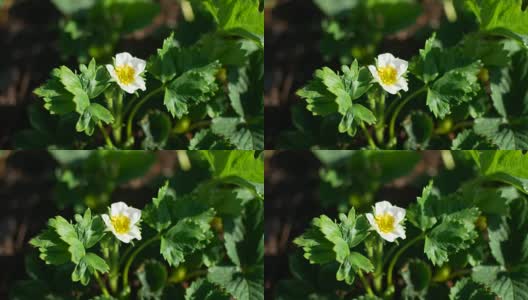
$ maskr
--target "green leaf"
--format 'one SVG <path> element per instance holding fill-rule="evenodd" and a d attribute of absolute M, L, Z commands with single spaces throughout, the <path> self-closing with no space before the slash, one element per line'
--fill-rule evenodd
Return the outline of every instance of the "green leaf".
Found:
<path fill-rule="evenodd" d="M 417 204 L 411 204 L 410 208 L 407 211 L 407 218 L 411 223 L 424 232 L 432 227 L 437 223 L 437 219 L 434 212 L 433 203 L 437 198 L 433 193 L 433 183 L 431 180 L 428 185 L 424 188 L 421 197 L 417 197 Z"/>
<path fill-rule="evenodd" d="M 87 107 L 81 115 L 76 125 L 76 130 L 79 132 L 84 132 L 89 136 L 93 135 L 94 130 L 96 125 L 100 122 L 104 123 L 109 124 L 114 122 L 114 118 L 110 111 L 101 105 L 97 103 L 92 103 Z"/>
<path fill-rule="evenodd" d="M 451 300 L 493 300 L 497 298 L 487 291 L 480 285 L 476 283 L 469 278 L 464 278 L 459 281 L 451 288 L 449 298 Z"/>
<path fill-rule="evenodd" d="M 511 271 L 507 271 L 503 267 L 484 265 L 473 268 L 472 279 L 476 282 L 484 285 L 503 299 L 528 299 L 528 265 L 526 264 L 514 266 Z"/>
<path fill-rule="evenodd" d="M 161 240 L 160 252 L 167 262 L 172 266 L 177 266 L 184 262 L 186 256 L 198 250 L 205 248 L 209 241 L 213 236 L 209 223 L 212 219 L 214 213 L 210 210 L 202 220 L 197 220 L 193 218 L 186 218 L 179 221 L 174 225 L 165 233 L 162 235 Z"/>
<path fill-rule="evenodd" d="M 477 17 L 478 22 L 479 21 L 481 30 L 496 34 L 514 38 L 528 45 L 528 13 L 522 9 L 523 4 L 523 0 L 467 0 L 468 5 L 469 7 Z"/>
<path fill-rule="evenodd" d="M 73 282 L 79 282 L 86 286 L 90 281 L 90 275 L 96 272 L 105 273 L 109 271 L 109 267 L 103 259 L 95 254 L 91 253 L 87 253 L 80 261 L 76 266 L 72 274 L 71 278 Z"/>
<path fill-rule="evenodd" d="M 75 73 L 65 66 L 62 66 L 58 69 L 56 69 L 57 75 L 61 82 L 64 86 L 67 91 L 74 95 L 73 100 L 76 106 L 76 112 L 80 113 L 84 112 L 86 108 L 90 105 L 89 97 L 82 85 L 81 80 Z"/>
<path fill-rule="evenodd" d="M 451 150 L 459 150 L 480 149 L 497 149 L 493 145 L 484 138 L 476 134 L 474 130 L 470 129 L 466 129 L 458 134 L 456 138 L 452 141 Z"/>
<path fill-rule="evenodd" d="M 255 199 L 247 203 L 243 213 L 240 217 L 233 219 L 226 219 L 224 225 L 224 237 L 227 254 L 234 264 L 242 268 L 252 265 L 262 264 L 264 256 L 264 207 L 262 201 Z"/>
<path fill-rule="evenodd" d="M 429 286 L 431 282 L 432 276 L 431 270 L 429 265 L 423 261 L 419 259 L 412 259 L 402 268 L 401 273 L 406 285 L 402 293 L 405 299 L 427 299 L 428 292 Z"/>
<path fill-rule="evenodd" d="M 439 266 L 449 261 L 449 256 L 461 250 L 468 249 L 471 245 L 473 241 L 478 235 L 475 229 L 475 223 L 479 215 L 479 210 L 476 208 L 471 208 L 450 214 L 444 217 L 442 222 L 426 234 L 424 252 L 434 265 Z"/>
<path fill-rule="evenodd" d="M 205 279 L 202 278 L 195 281 L 186 289 L 185 300 L 229 300 L 229 297 L 220 293 L 214 285 Z"/>
<path fill-rule="evenodd" d="M 493 180 L 507 183 L 512 185 L 526 193 L 528 192 L 528 156 L 520 151 L 483 151 L 477 152 L 474 158 L 480 170 L 481 174 L 489 180 Z"/>
<path fill-rule="evenodd" d="M 97 66 L 95 60 L 93 57 L 88 66 L 82 65 L 80 67 L 81 74 L 79 75 L 79 79 L 81 83 L 82 88 L 88 95 L 89 99 L 93 99 L 101 95 L 110 84 L 110 76 L 107 70 L 102 66 Z"/>
<path fill-rule="evenodd" d="M 175 62 L 172 56 L 172 53 L 177 46 L 177 44 L 174 38 L 174 34 L 172 34 L 164 40 L 162 48 L 157 50 L 157 55 L 151 56 L 148 61 L 147 69 L 156 79 L 160 80 L 164 84 L 170 81 L 177 75 Z"/>
<path fill-rule="evenodd" d="M 220 117 L 212 120 L 211 129 L 213 133 L 222 137 L 228 141 L 238 149 L 243 150 L 264 149 L 264 125 L 263 118 L 260 117 L 252 123 L 245 121 L 241 118 Z"/>
<path fill-rule="evenodd" d="M 194 135 L 189 144 L 189 150 L 202 150 L 206 149 L 213 150 L 223 150 L 233 148 L 233 146 L 222 137 L 214 134 L 210 129 L 204 129 L 199 131 Z"/>
<path fill-rule="evenodd" d="M 501 118 L 480 118 L 475 120 L 474 127 L 474 132 L 485 138 L 501 150 L 507 150 L 526 149 L 528 146 L 528 134 L 526 133 L 528 128 L 528 117 L 514 120 L 508 120 Z"/>
<path fill-rule="evenodd" d="M 264 269 L 263 265 L 259 265 L 243 272 L 239 271 L 237 267 L 227 266 L 216 266 L 209 269 L 208 280 L 224 289 L 237 300 L 264 300 Z"/>
<path fill-rule="evenodd" d="M 78 264 L 85 255 L 86 254 L 85 249 L 83 243 L 79 239 L 77 232 L 74 226 L 65 219 L 59 216 L 58 216 L 49 220 L 48 225 L 53 228 L 60 238 L 69 245 L 68 250 L 71 255 L 71 261 Z"/>
<path fill-rule="evenodd" d="M 48 264 L 56 265 L 60 265 L 69 262 L 71 258 L 71 254 L 68 250 L 69 245 L 60 239 L 59 235 L 52 229 L 48 229 L 36 237 L 30 240 L 31 245 L 38 248 L 40 253 L 40 258 Z"/>
<path fill-rule="evenodd" d="M 198 103 L 207 101 L 218 90 L 218 86 L 215 81 L 215 77 L 220 67 L 220 63 L 216 61 L 205 66 L 189 70 L 179 76 L 168 85 L 165 90 L 164 103 L 167 108 L 173 117 L 180 118 L 189 113 L 189 107 Z"/>
<path fill-rule="evenodd" d="M 264 38 L 264 16 L 263 12 L 259 10 L 259 0 L 248 0 L 244 1 L 230 0 L 206 0 L 202 3 L 212 15 L 218 25 L 219 30 L 221 30 L 231 34 L 237 35 L 257 41 L 263 48 Z"/>
<path fill-rule="evenodd" d="M 412 113 L 407 117 L 403 123 L 403 126 L 408 136 L 406 143 L 406 148 L 415 150 L 422 149 L 426 149 L 433 134 L 434 125 L 431 117 L 427 113 L 418 111 Z"/>
<path fill-rule="evenodd" d="M 264 164 L 262 158 L 255 157 L 255 151 L 200 151 L 205 158 L 206 158 L 210 165 L 214 176 L 218 178 L 238 177 L 256 183 L 264 183 Z"/>
<path fill-rule="evenodd" d="M 78 215 L 74 216 L 77 222 L 75 229 L 80 240 L 83 244 L 86 249 L 92 248 L 95 244 L 101 240 L 105 233 L 106 227 L 103 221 L 100 216 L 92 217 L 90 208 L 85 211 L 84 216 Z"/>
<path fill-rule="evenodd" d="M 156 110 L 157 111 L 152 111 L 146 114 L 144 118 L 141 120 L 140 124 L 145 134 L 145 138 L 142 143 L 142 148 L 146 150 L 157 150 L 164 149 L 166 145 L 169 138 L 172 125 L 170 117 L 166 113 Z"/>
<path fill-rule="evenodd" d="M 52 0 L 52 3 L 64 14 L 69 15 L 73 14 L 82 10 L 88 9 L 94 6 L 96 2 L 96 0 L 84 0 L 72 1 L 74 2 L 67 0 Z"/>
<path fill-rule="evenodd" d="M 161 299 L 162 294 L 165 287 L 168 276 L 167 270 L 164 265 L 159 262 L 155 260 L 146 260 L 140 268 L 137 273 L 138 278 L 141 283 L 141 287 L 138 292 L 139 299 Z"/>
<path fill-rule="evenodd" d="M 175 200 L 173 193 L 169 189 L 168 180 L 158 191 L 157 197 L 152 199 L 152 203 L 146 205 L 143 211 L 143 220 L 151 227 L 160 232 L 165 229 L 169 227 L 171 223 L 171 217 L 169 208 L 171 202 Z"/>
<path fill-rule="evenodd" d="M 341 264 L 336 274 L 336 278 L 339 282 L 344 280 L 347 284 L 351 285 L 354 281 L 355 275 L 358 271 L 372 272 L 374 269 L 374 267 L 368 258 L 357 252 L 351 251 Z"/>
<path fill-rule="evenodd" d="M 52 73 L 52 78 L 43 85 L 36 89 L 34 92 L 39 97 L 43 98 L 44 102 L 44 107 L 52 114 L 63 115 L 75 111 L 76 107 L 75 103 L 73 101 L 73 95 L 65 89 L 59 79 L 58 74 L 58 69 L 55 69 Z"/>

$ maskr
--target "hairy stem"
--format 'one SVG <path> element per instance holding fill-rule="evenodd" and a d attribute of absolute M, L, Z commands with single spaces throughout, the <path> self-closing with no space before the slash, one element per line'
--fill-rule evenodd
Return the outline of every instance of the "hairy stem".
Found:
<path fill-rule="evenodd" d="M 101 278 L 100 277 L 97 271 L 95 273 L 94 271 L 94 276 L 101 290 L 106 297 L 110 297 L 110 293 L 109 293 L 107 288 L 105 284 Z"/>
<path fill-rule="evenodd" d="M 141 251 L 154 242 L 160 239 L 160 235 L 159 234 L 144 242 L 142 245 L 135 249 L 135 251 L 130 255 L 124 268 L 122 276 L 123 276 L 123 290 L 125 290 L 128 286 L 128 278 L 129 270 L 135 258 Z"/>
<path fill-rule="evenodd" d="M 106 130 L 101 123 L 102 122 L 98 122 L 98 126 L 105 140 L 106 145 L 112 149 L 115 149 L 115 147 L 110 138 L 110 137 L 106 131 Z"/>
<path fill-rule="evenodd" d="M 122 130 L 123 108 L 123 92 L 119 92 L 116 99 L 114 99 L 114 105 L 113 105 L 115 117 L 115 121 L 112 127 L 113 131 L 113 135 L 115 140 L 117 144 L 121 143 L 122 134 Z"/>
<path fill-rule="evenodd" d="M 372 149 L 376 149 L 378 148 L 372 137 L 370 133 L 365 126 L 362 122 L 360 126 L 363 132 L 366 137 L 370 148 Z"/>
<path fill-rule="evenodd" d="M 369 296 L 375 296 L 375 295 L 369 282 L 363 275 L 362 271 L 358 271 L 358 276 L 360 279 L 366 291 Z"/>
<path fill-rule="evenodd" d="M 387 275 L 387 287 L 392 286 L 393 286 L 393 270 L 400 256 L 410 247 L 417 242 L 424 239 L 425 235 L 422 233 L 413 239 L 409 241 L 397 251 L 395 255 L 393 256 L 388 268 Z"/>
<path fill-rule="evenodd" d="M 424 86 L 423 87 L 413 93 L 405 98 L 405 99 L 401 101 L 394 111 L 391 118 L 389 126 L 389 143 L 393 143 L 393 139 L 395 138 L 395 124 L 398 116 L 401 111 L 406 104 L 411 100 L 416 97 L 423 92 L 425 92 L 427 88 L 428 87 Z"/>
<path fill-rule="evenodd" d="M 378 143 L 383 144 L 385 131 L 385 92 L 381 92 L 380 99 L 381 100 L 377 103 L 378 109 L 377 108 L 379 122 L 377 122 L 376 127 L 375 125 L 376 131 L 376 136 Z"/>
<path fill-rule="evenodd" d="M 131 112 L 128 118 L 127 125 L 127 141 L 131 139 L 132 137 L 132 123 L 134 119 L 135 116 L 141 107 L 150 99 L 159 93 L 163 91 L 164 86 L 160 86 L 160 87 L 152 91 L 143 97 L 140 101 L 136 103 Z"/>

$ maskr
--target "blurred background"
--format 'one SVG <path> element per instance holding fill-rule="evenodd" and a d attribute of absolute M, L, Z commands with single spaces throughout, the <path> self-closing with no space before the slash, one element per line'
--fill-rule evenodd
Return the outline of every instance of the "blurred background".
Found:
<path fill-rule="evenodd" d="M 130 51 L 136 56 L 146 59 L 159 47 L 170 32 L 175 32 L 175 37 L 183 47 L 192 44 L 199 38 L 200 34 L 214 28 L 214 22 L 208 14 L 192 5 L 190 0 L 0 0 L 0 121 L 0 149 L 12 149 L 19 139 L 23 144 L 25 136 L 20 131 L 32 127 L 39 128 L 39 120 L 28 118 L 28 111 L 42 109 L 42 105 L 32 105 L 40 100 L 33 94 L 33 90 L 47 80 L 52 69 L 62 64 L 77 70 L 79 63 L 87 63 L 92 56 L 100 64 L 109 63 L 116 52 Z"/>
<path fill-rule="evenodd" d="M 297 299 L 300 293 L 310 293 L 300 284 L 296 292 L 285 282 L 299 278 L 291 270 L 292 264 L 303 265 L 316 273 L 314 281 L 309 283 L 315 290 L 328 292 L 324 295 L 313 295 L 314 299 L 334 299 L 338 290 L 350 291 L 350 287 L 342 283 L 336 287 L 335 271 L 308 265 L 307 261 L 302 258 L 301 251 L 291 242 L 307 229 L 312 219 L 324 214 L 335 220 L 339 212 L 347 212 L 353 205 L 358 213 L 369 212 L 375 202 L 386 200 L 400 207 L 406 207 L 422 194 L 422 190 L 432 177 L 441 194 L 454 192 L 459 185 L 477 172 L 475 165 L 468 154 L 460 151 L 346 151 L 316 150 L 312 151 L 266 151 L 265 190 L 266 195 L 265 208 L 265 287 L 266 299 Z"/>
<path fill-rule="evenodd" d="M 437 31 L 437 37 L 444 46 L 454 45 L 464 34 L 477 27 L 475 20 L 464 8 L 464 0 L 271 0 L 266 0 L 265 19 L 266 51 L 265 111 L 266 125 L 266 149 L 299 149 L 299 145 L 310 145 L 311 140 L 317 141 L 324 147 L 327 140 L 329 145 L 335 145 L 335 140 L 344 140 L 351 144 L 349 136 L 337 133 L 336 124 L 326 124 L 306 110 L 303 102 L 295 94 L 297 90 L 308 83 L 316 69 L 327 66 L 335 70 L 343 64 L 350 64 L 356 57 L 360 64 L 371 64 L 379 53 L 390 52 L 396 56 L 407 60 L 418 53 L 432 32 Z M 364 144 L 362 140 L 356 144 Z"/>
<path fill-rule="evenodd" d="M 156 194 L 159 187 L 167 180 L 174 189 L 183 194 L 192 191 L 200 181 L 210 177 L 209 165 L 198 152 L 161 151 L 157 152 L 129 151 L 26 151 L 17 152 L 1 151 L 0 156 L 0 241 L 0 299 L 7 299 L 8 292 L 16 287 L 15 281 L 30 279 L 31 273 L 25 269 L 36 249 L 29 246 L 28 241 L 42 230 L 49 218 L 59 215 L 71 220 L 75 212 L 84 212 L 87 206 L 97 213 L 106 212 L 109 203 L 123 201 L 134 207 L 144 207 Z"/>

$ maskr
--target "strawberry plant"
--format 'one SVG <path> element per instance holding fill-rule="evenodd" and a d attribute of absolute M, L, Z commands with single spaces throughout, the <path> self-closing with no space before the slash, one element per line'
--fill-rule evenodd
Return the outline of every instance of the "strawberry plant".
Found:
<path fill-rule="evenodd" d="M 528 299 L 528 253 L 526 248 L 528 223 L 527 172 L 528 156 L 520 151 L 447 151 L 442 153 L 445 168 L 430 178 L 409 174 L 413 166 L 401 174 L 421 191 L 415 199 L 402 199 L 394 193 L 372 199 L 366 203 L 348 202 L 341 197 L 342 206 L 338 215 L 324 214 L 314 218 L 305 232 L 292 241 L 298 248 L 288 259 L 293 278 L 281 281 L 274 293 L 277 299 Z M 371 164 L 373 168 L 379 167 L 378 174 L 391 176 L 391 169 L 404 170 L 408 160 L 404 158 L 407 152 L 396 152 L 384 157 L 383 152 L 366 152 L 381 159 Z M 357 165 L 354 157 L 366 155 L 340 151 L 322 151 L 316 155 L 335 169 L 344 164 Z M 362 167 L 349 169 L 333 177 L 336 184 L 351 176 L 362 176 Z"/>
<path fill-rule="evenodd" d="M 206 32 L 200 24 L 196 23 L 194 42 L 187 44 L 178 39 L 179 34 L 170 34 L 159 49 L 148 58 L 137 57 L 132 49 L 110 55 L 93 55 L 87 64 L 81 64 L 77 70 L 66 66 L 61 66 L 53 70 L 49 80 L 33 92 L 40 98 L 38 103 L 30 107 L 29 119 L 33 129 L 20 132 L 16 139 L 18 148 L 85 148 L 104 147 L 110 149 L 159 149 L 168 148 L 211 149 L 263 149 L 263 99 L 262 95 L 264 43 L 262 3 L 258 0 L 244 1 L 183 1 L 182 6 L 188 10 L 194 9 L 207 15 L 213 25 Z M 135 28 L 145 23 L 143 19 L 134 18 L 133 13 L 143 14 L 142 10 L 155 11 L 155 5 L 147 1 L 82 1 L 76 2 L 56 0 L 64 10 L 68 8 L 90 18 L 89 25 L 105 28 L 105 22 L 131 21 Z M 101 37 L 97 30 L 87 29 L 91 36 Z M 120 20 L 109 18 L 100 21 L 99 12 Z M 117 31 L 111 33 L 119 35 L 126 32 Z M 112 9 L 119 11 L 117 15 L 112 13 Z M 98 60 L 92 57 L 104 57 Z"/>
<path fill-rule="evenodd" d="M 452 0 L 447 10 L 472 21 L 462 29 L 463 23 L 452 23 L 459 34 L 447 37 L 445 31 L 431 34 L 420 50 L 408 59 L 403 59 L 395 52 L 379 52 L 371 58 L 356 55 L 339 68 L 325 67 L 315 70 L 314 78 L 296 93 L 302 100 L 302 105 L 293 106 L 292 119 L 295 130 L 283 133 L 280 147 L 291 148 L 323 148 L 420 149 L 434 148 L 443 149 L 524 149 L 528 147 L 526 135 L 527 129 L 526 99 L 527 91 L 522 82 L 526 81 L 527 56 L 526 27 L 528 16 L 523 9 L 521 0 L 470 0 L 457 2 L 456 10 Z M 324 2 L 325 10 L 338 9 L 332 4 Z M 346 32 L 353 25 L 339 29 Z M 360 47 L 359 42 L 352 41 L 352 45 Z M 361 38 L 357 35 L 349 34 L 355 38 Z M 358 12 L 362 17 L 367 13 Z M 390 21 L 395 19 L 384 16 Z"/>
<path fill-rule="evenodd" d="M 204 151 L 189 153 L 187 170 L 163 182 L 151 199 L 121 201 L 111 200 L 103 207 L 86 208 L 72 218 L 61 214 L 50 219 L 45 229 L 28 242 L 35 250 L 26 257 L 26 268 L 30 279 L 19 282 L 11 289 L 10 299 L 232 299 L 264 299 L 263 290 L 263 224 L 264 216 L 263 197 L 263 160 L 253 151 Z M 118 172 L 124 170 L 134 171 L 125 160 L 106 161 L 108 155 L 118 159 L 121 152 L 101 151 L 84 153 L 92 162 L 97 160 Z M 62 151 L 53 154 L 63 160 L 83 160 L 77 151 Z M 200 176 L 195 176 L 195 168 L 201 169 Z M 118 181 L 117 177 L 108 179 Z"/>

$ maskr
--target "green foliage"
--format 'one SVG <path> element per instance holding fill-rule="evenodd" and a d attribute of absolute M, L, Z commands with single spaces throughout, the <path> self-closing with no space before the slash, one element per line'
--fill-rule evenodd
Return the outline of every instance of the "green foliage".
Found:
<path fill-rule="evenodd" d="M 29 299 L 33 298 L 66 299 L 74 294 L 84 299 L 225 299 L 264 300 L 264 211 L 263 194 L 256 194 L 255 187 L 248 182 L 263 182 L 263 163 L 261 158 L 255 158 L 253 151 L 208 152 L 189 152 L 190 170 L 183 171 L 159 188 L 156 196 L 141 209 L 141 220 L 133 226 L 139 226 L 142 238 L 128 243 L 120 242 L 99 216 L 93 214 L 90 208 L 86 209 L 83 215 L 75 215 L 73 224 L 61 215 L 50 219 L 44 231 L 29 241 L 38 251 L 27 258 L 26 267 L 30 280 L 18 282 L 9 297 L 13 299 Z M 58 151 L 52 153 L 65 170 L 74 166 L 80 166 L 103 178 L 102 172 L 93 170 L 102 165 L 114 170 L 111 177 L 105 178 L 114 186 L 138 175 L 144 176 L 149 172 L 139 160 L 151 158 L 151 153 L 140 152 L 86 151 Z M 128 280 L 130 276 L 137 276 L 137 281 Z M 135 164 L 141 165 L 139 169 L 130 166 Z M 136 204 L 135 199 L 128 199 Z"/>
<path fill-rule="evenodd" d="M 139 74 L 145 81 L 146 91 L 129 95 L 120 88 L 105 67 L 116 54 L 114 50 L 121 35 L 130 33 L 151 23 L 153 18 L 159 14 L 160 5 L 150 0 L 107 0 L 71 4 L 56 0 L 57 7 L 72 16 L 64 24 L 66 48 L 75 52 L 75 44 L 83 54 L 77 53 L 80 61 L 85 62 L 91 59 L 89 65 L 80 65 L 78 71 L 62 66 L 54 69 L 49 80 L 34 91 L 43 101 L 42 106 L 48 111 L 49 117 L 42 112 L 30 111 L 33 129 L 23 131 L 16 138 L 17 147 L 29 147 L 37 145 L 41 148 L 57 146 L 70 149 L 101 147 L 103 141 L 106 148 L 143 149 L 242 149 L 251 150 L 264 148 L 263 87 L 264 74 L 263 13 L 259 8 L 260 0 L 242 2 L 229 0 L 213 1 L 185 1 L 181 3 L 184 15 L 189 13 L 197 19 L 193 22 L 182 21 L 181 26 L 164 40 L 160 49 L 148 58 L 146 70 Z M 62 126 L 69 128 L 75 119 L 75 131 L 84 135 L 62 137 Z M 201 26 L 208 22 L 216 22 L 217 26 Z"/>
<path fill-rule="evenodd" d="M 455 151 L 442 153 L 446 169 L 439 168 L 434 176 L 416 175 L 414 168 L 403 168 L 409 164 L 406 152 L 368 151 L 351 152 L 317 150 L 315 154 L 323 164 L 321 172 L 331 185 L 321 185 L 320 189 L 339 189 L 345 178 L 368 178 L 368 172 L 354 164 L 347 166 L 357 158 L 365 159 L 377 152 L 378 160 L 385 155 L 391 155 L 394 162 L 390 170 L 396 173 L 402 170 L 398 180 L 392 179 L 385 189 L 374 194 L 384 195 L 392 202 L 391 195 L 400 192 L 392 186 L 401 180 L 408 180 L 407 187 L 400 191 L 423 186 L 422 193 L 415 199 L 397 201 L 406 207 L 405 219 L 400 223 L 404 228 L 406 237 L 390 243 L 379 233 L 382 221 L 374 214 L 374 220 L 379 228 L 374 227 L 366 220 L 364 212 L 372 212 L 371 204 L 367 209 L 358 201 L 352 201 L 342 196 L 324 209 L 329 212 L 352 205 L 348 215 L 340 214 L 337 222 L 331 216 L 323 215 L 313 219 L 311 224 L 294 242 L 299 248 L 296 255 L 289 257 L 291 277 L 281 281 L 275 291 L 279 299 L 330 299 L 343 293 L 362 296 L 357 299 L 395 299 L 399 297 L 406 299 L 526 299 L 528 290 L 527 279 L 528 239 L 524 233 L 528 230 L 528 204 L 523 186 L 525 154 L 520 151 Z M 320 283 L 319 273 L 324 267 L 328 272 L 325 278 L 332 277 L 330 282 Z M 327 190 L 321 197 L 332 195 Z M 428 176 L 433 178 L 424 186 Z"/>

